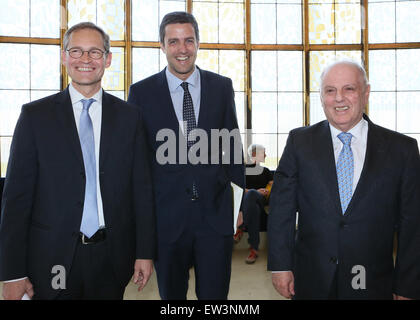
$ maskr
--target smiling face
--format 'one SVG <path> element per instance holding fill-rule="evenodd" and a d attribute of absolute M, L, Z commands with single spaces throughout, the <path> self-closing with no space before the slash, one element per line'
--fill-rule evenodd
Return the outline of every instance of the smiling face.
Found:
<path fill-rule="evenodd" d="M 165 53 L 167 58 L 169 71 L 181 80 L 186 80 L 193 72 L 195 67 L 195 63 L 199 46 L 198 40 L 197 40 L 193 26 L 189 23 L 177 23 L 173 24 L 168 24 L 165 28 L 165 35 L 164 42 L 161 46 L 162 51 Z"/>
<path fill-rule="evenodd" d="M 363 80 L 363 76 L 358 68 L 353 65 L 345 63 L 339 63 L 330 68 L 324 76 L 321 89 L 321 100 L 325 114 L 330 124 L 339 130 L 346 132 L 352 128 L 362 119 L 364 110 L 369 98 L 370 86 L 365 84 Z"/>
<path fill-rule="evenodd" d="M 67 51 L 62 51 L 62 59 L 63 63 L 66 67 L 68 73 L 72 80 L 72 84 L 76 89 L 87 97 L 89 97 L 96 93 L 101 88 L 101 82 L 105 69 L 110 66 L 112 57 L 110 52 L 107 56 L 105 53 L 101 59 L 92 59 L 87 52 L 84 52 L 81 57 L 76 59 L 71 57 Z M 93 29 L 83 29 L 74 31 L 70 36 L 70 40 L 67 49 L 81 48 L 84 51 L 87 51 L 94 49 L 98 49 L 105 51 L 103 44 L 103 39 L 100 33 Z"/>

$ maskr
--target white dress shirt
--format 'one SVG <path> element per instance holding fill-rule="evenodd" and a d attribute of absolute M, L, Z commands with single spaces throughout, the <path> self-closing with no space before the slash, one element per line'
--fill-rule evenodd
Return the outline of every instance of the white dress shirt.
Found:
<path fill-rule="evenodd" d="M 103 91 L 101 88 L 96 94 L 91 97 L 96 100 L 92 104 L 89 109 L 89 114 L 92 121 L 94 134 L 95 152 L 96 172 L 97 194 L 98 218 L 100 228 L 104 228 L 105 224 L 103 210 L 103 206 L 101 193 L 99 179 L 99 162 L 100 140 L 101 132 L 102 110 L 102 99 Z M 75 121 L 78 133 L 79 133 L 79 128 L 80 116 L 83 110 L 82 99 L 89 99 L 85 97 L 73 87 L 71 82 L 69 86 L 69 91 L 74 113 Z"/>
<path fill-rule="evenodd" d="M 172 74 L 169 70 L 169 68 L 166 68 L 166 75 L 169 89 L 175 112 L 182 132 L 184 128 L 183 123 L 183 101 L 184 91 L 181 85 L 184 81 Z M 201 91 L 200 72 L 196 66 L 195 69 L 191 75 L 185 80 L 188 84 L 188 90 L 190 93 L 193 102 L 194 112 L 197 125 L 198 123 L 198 118 L 200 109 Z"/>
<path fill-rule="evenodd" d="M 353 155 L 354 163 L 354 167 L 353 184 L 352 193 L 354 194 L 357 184 L 360 178 L 364 163 L 366 152 L 368 129 L 368 122 L 362 118 L 358 124 L 347 132 L 352 134 L 351 147 Z M 332 139 L 335 159 L 335 163 L 337 163 L 339 155 L 344 145 L 338 137 L 338 135 L 342 132 L 330 124 L 330 128 Z"/>

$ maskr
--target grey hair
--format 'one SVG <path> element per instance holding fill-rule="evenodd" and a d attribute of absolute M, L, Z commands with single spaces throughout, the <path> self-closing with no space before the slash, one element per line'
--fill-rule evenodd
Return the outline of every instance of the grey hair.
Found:
<path fill-rule="evenodd" d="M 261 150 L 265 150 L 265 147 L 263 145 L 259 144 L 251 144 L 248 148 L 247 150 L 248 154 L 248 156 L 251 158 L 255 156 L 253 156 L 254 152 L 256 155 L 256 152 Z"/>
<path fill-rule="evenodd" d="M 110 38 L 108 34 L 101 28 L 91 22 L 82 22 L 73 26 L 69 29 L 66 32 L 63 38 L 63 48 L 65 52 L 68 48 L 68 47 L 70 40 L 71 34 L 76 31 L 84 29 L 90 29 L 98 31 L 101 35 L 103 40 L 103 44 L 105 51 L 106 54 L 108 54 L 110 50 Z"/>
<path fill-rule="evenodd" d="M 322 90 L 323 84 L 324 79 L 326 74 L 335 66 L 340 64 L 344 64 L 355 67 L 359 72 L 364 88 L 366 88 L 369 84 L 368 78 L 365 70 L 363 66 L 356 62 L 356 61 L 348 59 L 342 59 L 344 60 L 339 60 L 332 63 L 325 68 L 321 74 L 320 79 L 320 90 Z"/>
<path fill-rule="evenodd" d="M 183 11 L 179 11 L 177 12 L 173 12 L 169 13 L 164 16 L 160 25 L 159 32 L 160 44 L 164 44 L 165 33 L 165 29 L 167 25 L 172 24 L 182 24 L 189 23 L 193 26 L 197 42 L 199 42 L 199 31 L 198 24 L 195 18 L 192 14 Z"/>

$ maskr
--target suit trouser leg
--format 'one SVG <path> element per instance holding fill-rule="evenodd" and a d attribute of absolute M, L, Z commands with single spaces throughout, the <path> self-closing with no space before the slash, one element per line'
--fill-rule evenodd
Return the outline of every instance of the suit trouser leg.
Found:
<path fill-rule="evenodd" d="M 224 236 L 217 233 L 211 228 L 202 216 L 197 202 L 192 202 L 185 229 L 179 238 L 175 241 L 170 243 L 158 242 L 158 258 L 155 263 L 156 272 L 157 276 L 160 296 L 163 299 L 185 300 L 187 295 L 190 268 L 194 265 L 196 281 L 196 292 L 198 299 L 227 299 L 229 288 L 231 269 L 231 263 L 233 244 L 233 239 L 232 235 Z"/>
<path fill-rule="evenodd" d="M 243 201 L 243 215 L 244 223 L 247 229 L 248 235 L 248 242 L 253 249 L 258 250 L 259 246 L 260 238 L 260 218 L 261 210 L 263 210 L 263 204 L 264 198 L 257 190 L 251 189 L 245 194 Z"/>
<path fill-rule="evenodd" d="M 125 287 L 120 285 L 116 278 L 109 252 L 106 240 L 99 243 L 85 245 L 78 242 L 72 265 L 66 283 L 66 289 L 61 291 L 57 298 L 61 300 L 74 299 L 89 299 L 112 300 L 119 300 L 123 299 Z"/>

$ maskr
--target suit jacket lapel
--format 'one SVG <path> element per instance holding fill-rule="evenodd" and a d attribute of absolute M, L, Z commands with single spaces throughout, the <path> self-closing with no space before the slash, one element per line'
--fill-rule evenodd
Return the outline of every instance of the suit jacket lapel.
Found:
<path fill-rule="evenodd" d="M 319 135 L 314 135 L 314 138 L 319 140 L 314 141 L 312 144 L 315 154 L 319 153 L 321 155 L 318 157 L 319 161 L 317 165 L 317 169 L 323 176 L 323 181 L 325 181 L 326 187 L 330 196 L 331 201 L 336 211 L 341 214 L 341 205 L 339 195 L 335 159 L 334 154 L 334 150 L 332 142 L 331 133 L 328 121 L 324 121 L 321 126 Z"/>
<path fill-rule="evenodd" d="M 83 157 L 76 125 L 75 121 L 73 108 L 68 88 L 62 92 L 57 94 L 56 107 L 56 115 L 62 127 L 71 147 L 83 166 Z"/>
<path fill-rule="evenodd" d="M 99 159 L 99 167 L 101 168 L 104 162 L 115 131 L 117 113 L 115 109 L 116 108 L 115 104 L 111 99 L 110 95 L 103 90 L 102 105 L 102 109 L 101 132 L 100 142 Z"/>
<path fill-rule="evenodd" d="M 150 111 L 154 113 L 160 117 L 161 127 L 170 129 L 174 131 L 177 137 L 179 133 L 180 129 L 180 125 L 177 117 L 175 111 L 170 93 L 167 79 L 166 74 L 166 67 L 160 74 L 158 78 L 158 86 L 159 88 L 155 91 L 159 93 L 156 96 L 157 101 L 153 106 L 149 106 L 154 109 Z"/>
<path fill-rule="evenodd" d="M 197 67 L 200 73 L 201 90 L 200 97 L 200 110 L 198 118 L 197 127 L 200 128 L 206 128 L 205 123 L 205 122 L 209 117 L 207 116 L 209 109 L 208 105 L 211 96 L 210 87 L 208 84 L 208 80 L 205 72 Z"/>
<path fill-rule="evenodd" d="M 379 134 L 377 126 L 373 123 L 370 120 L 365 114 L 364 117 L 368 122 L 368 133 L 366 151 L 365 159 L 362 170 L 361 175 L 353 195 L 346 212 L 346 215 L 351 213 L 354 206 L 363 197 L 368 193 L 369 189 L 373 184 L 375 180 L 376 172 L 382 165 L 382 161 L 384 157 L 386 149 L 386 144 L 384 140 L 380 134 Z"/>

